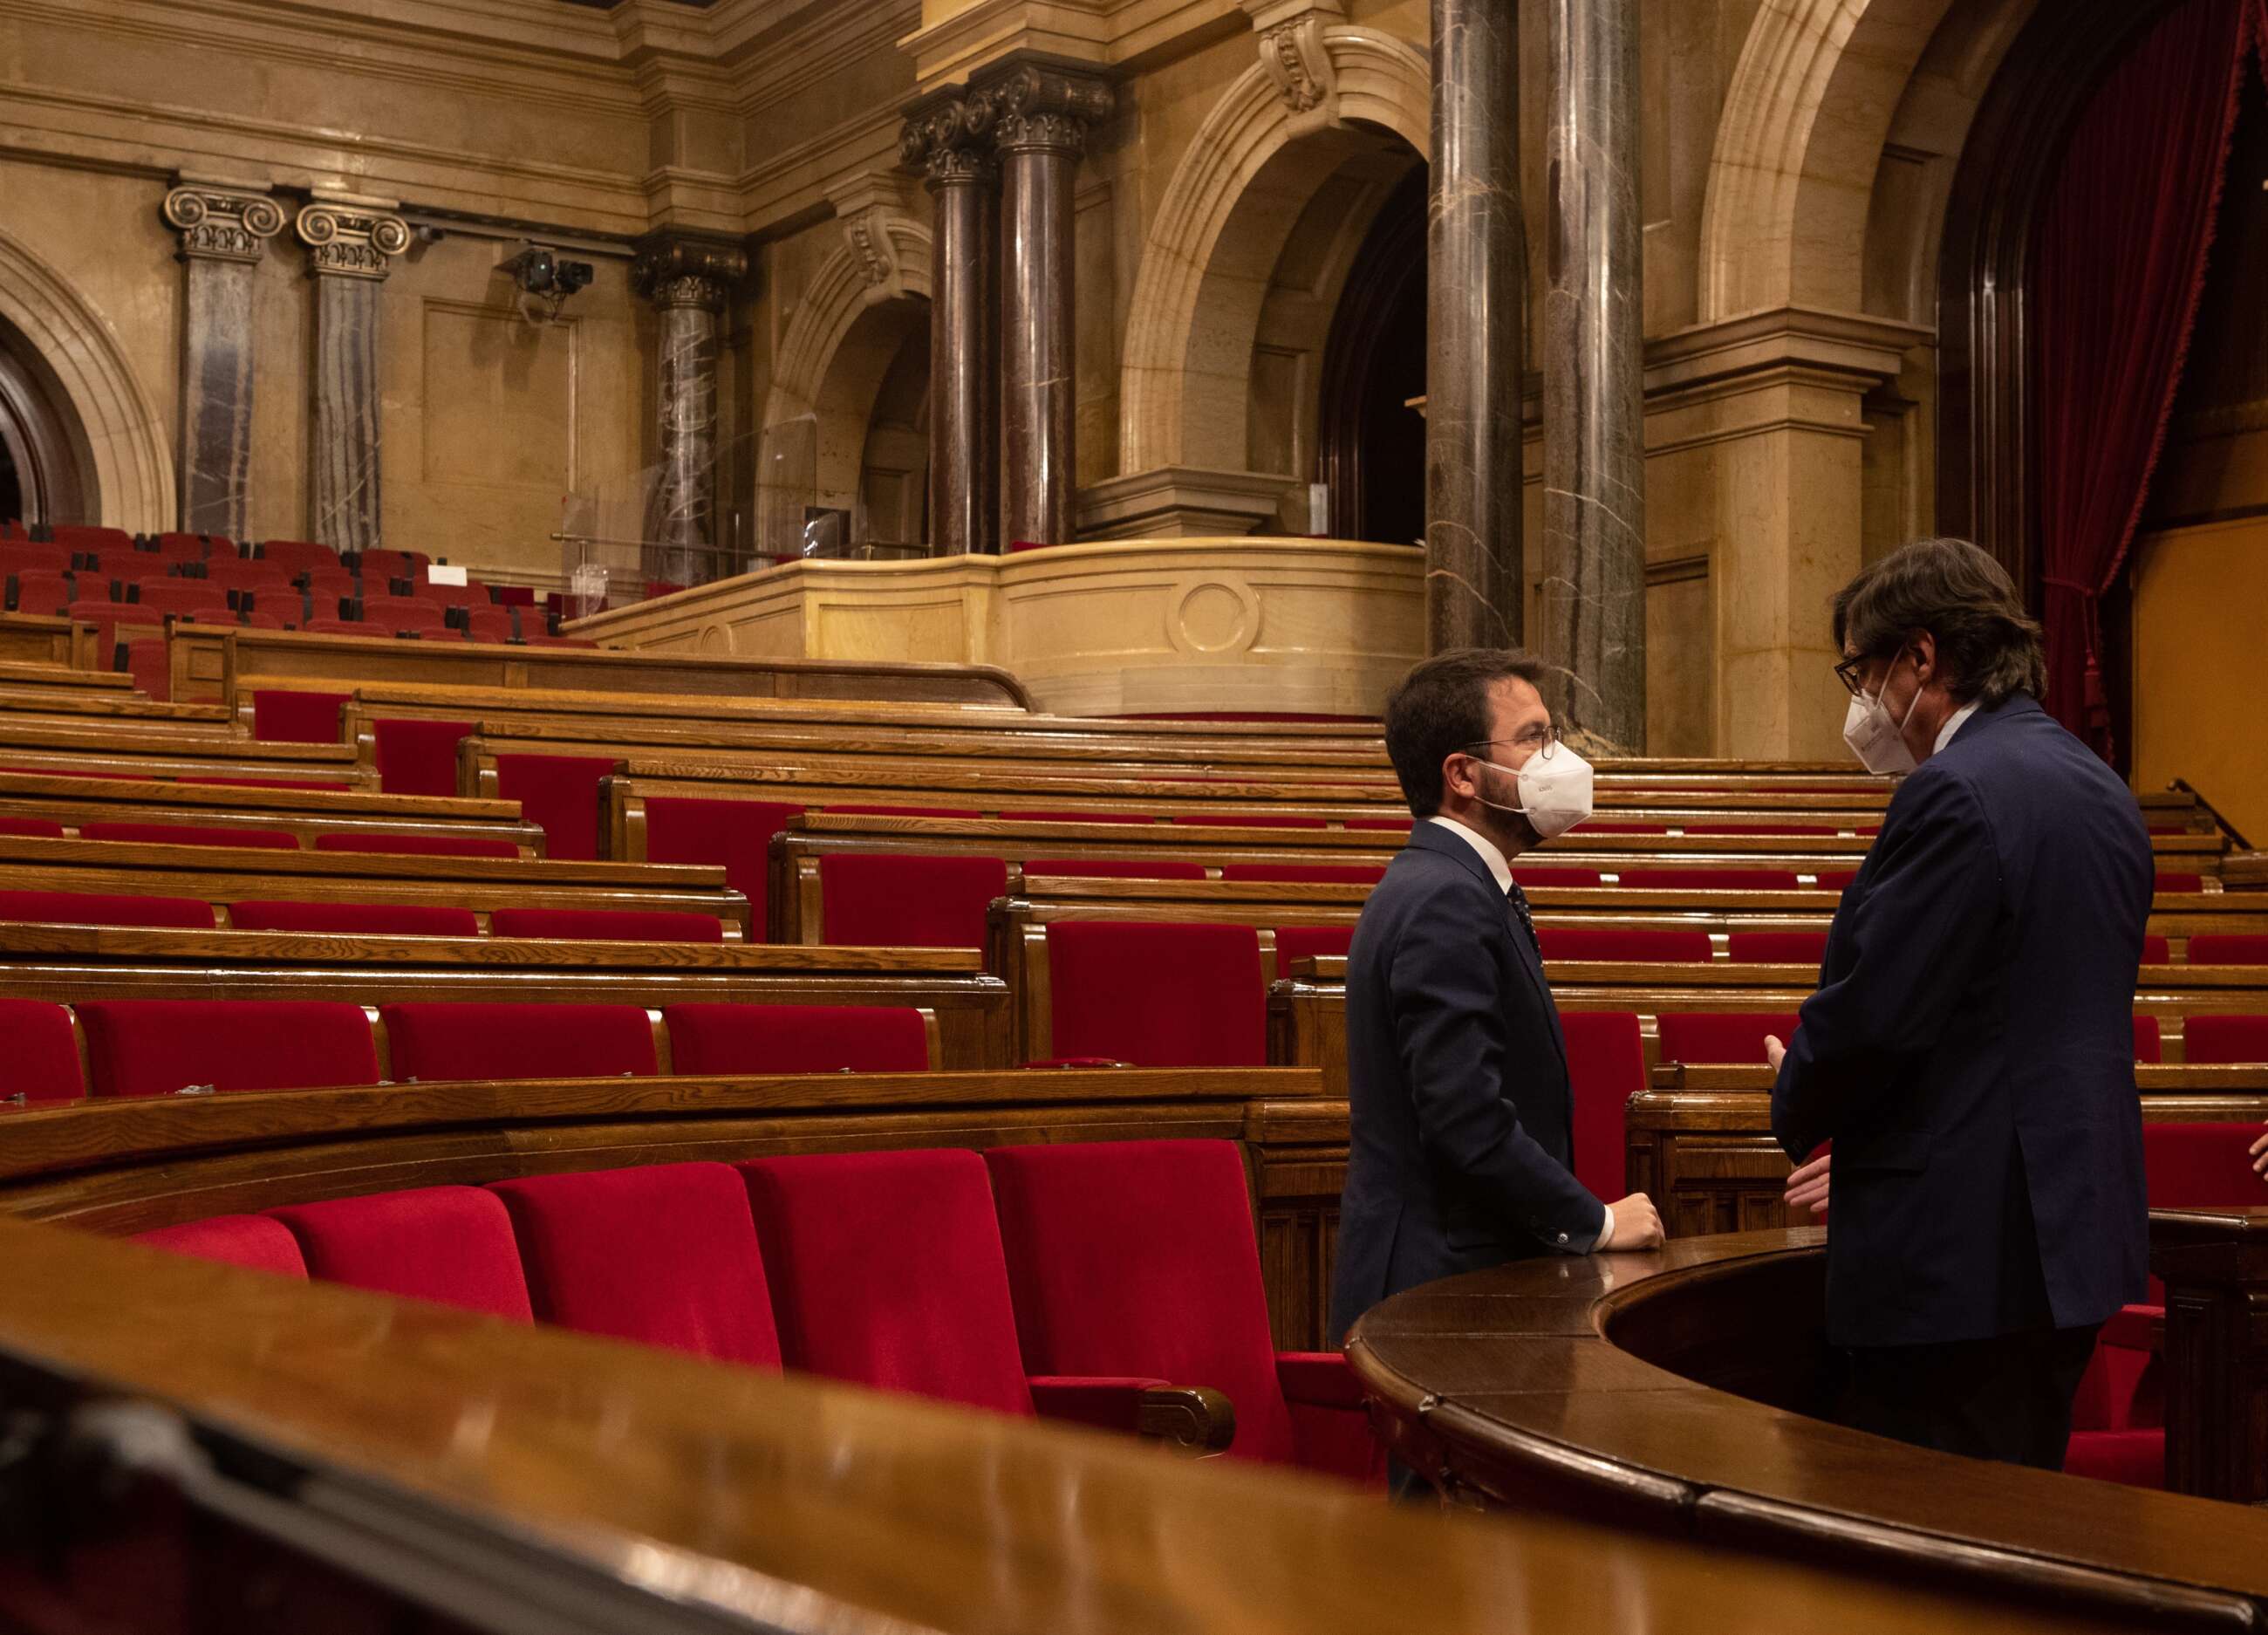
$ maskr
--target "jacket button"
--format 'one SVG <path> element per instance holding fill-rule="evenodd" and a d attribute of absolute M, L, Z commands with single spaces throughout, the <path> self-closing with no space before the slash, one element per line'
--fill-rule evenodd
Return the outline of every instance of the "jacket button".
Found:
<path fill-rule="evenodd" d="M 1568 1234 L 1563 1232 L 1557 1234 L 1557 1241 L 1563 1244 L 1566 1243 L 1569 1240 Z"/>

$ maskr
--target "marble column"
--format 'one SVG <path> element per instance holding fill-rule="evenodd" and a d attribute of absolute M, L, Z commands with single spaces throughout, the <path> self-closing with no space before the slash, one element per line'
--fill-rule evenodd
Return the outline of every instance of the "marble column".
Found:
<path fill-rule="evenodd" d="M 380 298 L 392 260 L 408 250 L 409 225 L 384 202 L 319 194 L 297 217 L 295 230 L 306 249 L 316 294 L 310 427 L 308 538 L 345 552 L 381 547 L 381 483 Z"/>
<path fill-rule="evenodd" d="M 178 474 L 179 527 L 181 531 L 244 539 L 254 378 L 254 289 L 257 264 L 286 219 L 281 204 L 266 192 L 184 175 L 164 199 L 162 217 L 180 233 L 185 282 Z"/>
<path fill-rule="evenodd" d="M 999 108 L 996 139 L 1004 170 L 1003 290 L 1001 329 L 1003 541 L 1065 544 L 1074 534 L 1076 405 L 1072 189 L 1088 127 L 1111 111 L 1112 92 L 1100 81 L 1027 64 L 992 87 Z"/>
<path fill-rule="evenodd" d="M 1548 284 L 1543 321 L 1543 578 L 1540 606 L 1543 656 L 1555 670 L 1550 705 L 1562 729 L 1587 755 L 1644 754 L 1647 736 L 1642 220 L 1638 180 L 1638 0 L 1549 0 L 1551 27 L 1548 154 Z"/>
<path fill-rule="evenodd" d="M 1522 637 L 1522 329 L 1527 291 L 1525 238 L 1518 193 L 1518 0 L 1432 0 L 1432 151 L 1431 173 L 1426 432 L 1427 650 L 1517 644 Z"/>
<path fill-rule="evenodd" d="M 719 439 L 718 365 L 722 320 L 732 291 L 747 275 L 747 256 L 735 244 L 661 233 L 640 241 L 633 268 L 635 286 L 659 308 L 657 402 L 659 467 L 646 526 L 641 570 L 647 578 L 688 586 L 719 577 L 714 513 Z"/>
<path fill-rule="evenodd" d="M 998 550 L 998 168 L 992 136 L 997 105 L 989 92 L 975 92 L 924 103 L 909 116 L 901 139 L 906 163 L 922 170 L 933 199 L 931 399 L 930 520 L 932 549 L 938 556 Z"/>

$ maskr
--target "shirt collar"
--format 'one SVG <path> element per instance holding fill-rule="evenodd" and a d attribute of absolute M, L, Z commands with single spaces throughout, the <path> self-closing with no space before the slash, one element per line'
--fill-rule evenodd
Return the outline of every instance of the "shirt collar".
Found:
<path fill-rule="evenodd" d="M 1470 845 L 1481 858 L 1501 892 L 1509 895 L 1513 882 L 1509 863 L 1499 848 L 1486 836 L 1451 818 L 1436 814 L 1426 821 L 1442 827 Z"/>
<path fill-rule="evenodd" d="M 1981 699 L 1972 701 L 1955 712 L 1944 724 L 1934 743 L 1933 753 L 1941 752 L 1945 749 L 1960 729 L 1980 707 Z"/>

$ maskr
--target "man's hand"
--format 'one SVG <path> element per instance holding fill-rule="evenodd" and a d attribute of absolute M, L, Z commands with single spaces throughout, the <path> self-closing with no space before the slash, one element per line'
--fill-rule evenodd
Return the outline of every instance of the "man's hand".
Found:
<path fill-rule="evenodd" d="M 1777 1036 L 1768 1035 L 1764 1039 L 1768 1064 L 1776 1074 L 1779 1071 L 1786 1054 L 1786 1047 Z"/>
<path fill-rule="evenodd" d="M 1823 1153 L 1794 1169 L 1785 1185 L 1784 1202 L 1790 1210 L 1809 1209 L 1814 1215 L 1825 1215 L 1829 1206 L 1830 1153 Z M 2263 1145 L 2268 1147 L 2268 1138 L 2264 1138 Z"/>
<path fill-rule="evenodd" d="M 1644 1251 L 1660 1248 L 1664 1241 L 1664 1230 L 1656 1208 L 1646 1193 L 1635 1193 L 1609 1204 L 1615 1222 L 1612 1240 L 1604 1251 L 1613 1253 Z"/>
<path fill-rule="evenodd" d="M 2268 1179 L 2268 1134 L 2256 1139 L 2250 1151 L 2254 1161 L 2253 1166 L 2257 1174 Z M 1617 1220 L 1617 1229 L 1619 1233 L 1619 1215 Z"/>

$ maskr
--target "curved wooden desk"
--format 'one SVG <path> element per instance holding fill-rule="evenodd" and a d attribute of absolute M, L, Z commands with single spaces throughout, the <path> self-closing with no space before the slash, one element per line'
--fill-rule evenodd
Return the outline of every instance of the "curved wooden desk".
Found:
<path fill-rule="evenodd" d="M 2251 1508 L 1962 1459 L 1889 1442 L 1816 1418 L 1831 1385 L 1831 1357 L 1821 1332 L 1824 1232 L 1802 1228 L 1673 1241 L 1658 1254 L 1533 1260 L 1435 1283 L 1389 1300 L 1356 1323 L 1348 1353 L 1374 1402 L 1373 1419 L 1402 1459 L 1469 1504 L 1584 1515 L 1634 1528 L 1832 1565 L 1904 1583 L 1957 1584 L 1977 1594 L 2160 1625 L 2228 1629 L 2268 1628 L 2268 1515 Z"/>

